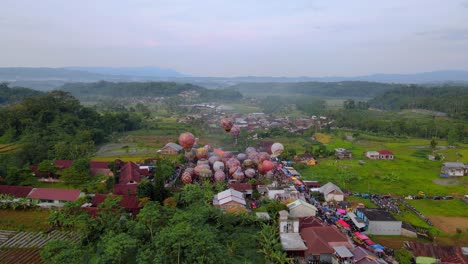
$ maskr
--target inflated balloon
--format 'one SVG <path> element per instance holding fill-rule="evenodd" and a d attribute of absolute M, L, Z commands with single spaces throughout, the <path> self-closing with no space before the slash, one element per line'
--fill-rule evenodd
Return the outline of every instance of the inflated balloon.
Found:
<path fill-rule="evenodd" d="M 274 143 L 271 147 L 272 157 L 278 157 L 284 150 L 284 146 L 280 143 Z"/>
<path fill-rule="evenodd" d="M 236 138 L 239 136 L 241 129 L 240 131 L 240 127 L 236 126 L 233 126 L 231 130 L 231 133 L 235 139 Z"/>
<path fill-rule="evenodd" d="M 215 163 L 214 161 L 213 167 L 214 171 L 224 171 L 225 167 L 224 163 L 221 161 L 216 161 Z"/>
<path fill-rule="evenodd" d="M 195 142 L 195 138 L 193 134 L 189 132 L 185 132 L 181 134 L 180 135 L 178 139 L 180 145 L 187 151 L 191 150 Z"/>
<path fill-rule="evenodd" d="M 239 160 L 238 160 L 235 158 L 230 158 L 230 159 L 226 161 L 226 167 L 229 168 L 240 166 L 240 164 Z"/>
<path fill-rule="evenodd" d="M 196 157 L 196 153 L 194 149 L 191 149 L 187 151 L 186 150 L 184 156 L 186 159 L 187 160 L 192 162 L 194 161 Z"/>
<path fill-rule="evenodd" d="M 245 160 L 247 159 L 247 155 L 243 153 L 239 153 L 237 156 L 237 158 L 241 163 Z"/>
<path fill-rule="evenodd" d="M 220 161 L 222 159 L 217 155 L 213 155 L 215 156 L 210 156 L 208 159 L 209 162 L 212 166 L 216 161 Z"/>
<path fill-rule="evenodd" d="M 233 166 L 229 168 L 229 174 L 232 175 L 239 169 L 239 166 Z"/>
<path fill-rule="evenodd" d="M 208 169 L 209 171 L 209 165 L 205 164 L 199 164 L 201 165 L 197 165 L 194 169 L 194 175 L 197 176 L 201 176 L 201 174 L 203 169 Z"/>
<path fill-rule="evenodd" d="M 225 173 L 223 171 L 219 170 L 215 172 L 214 177 L 215 181 L 224 181 L 225 179 Z"/>
<path fill-rule="evenodd" d="M 262 152 L 260 153 L 259 153 L 258 157 L 259 163 L 261 163 L 266 160 L 270 160 L 270 155 L 266 152 Z"/>
<path fill-rule="evenodd" d="M 209 166 L 209 161 L 205 159 L 202 159 L 197 161 L 197 165 L 205 165 Z"/>
<path fill-rule="evenodd" d="M 230 152 L 227 151 L 223 152 L 222 156 L 222 160 L 226 161 L 233 157 L 233 154 Z"/>
<path fill-rule="evenodd" d="M 234 172 L 232 176 L 233 178 L 234 179 L 239 182 L 242 182 L 244 178 L 244 174 L 240 168 L 239 166 L 235 172 Z"/>
<path fill-rule="evenodd" d="M 184 184 L 190 184 L 192 181 L 192 176 L 186 171 L 182 174 L 181 179 Z"/>
<path fill-rule="evenodd" d="M 226 132 L 230 132 L 232 128 L 234 123 L 232 119 L 227 117 L 221 119 L 221 125 L 224 129 Z"/>
<path fill-rule="evenodd" d="M 192 168 L 187 168 L 187 170 L 186 168 L 184 172 L 186 172 L 190 174 L 190 176 L 193 176 L 194 174 L 194 169 Z"/>
<path fill-rule="evenodd" d="M 255 175 L 255 170 L 250 168 L 248 169 L 246 169 L 244 173 L 246 177 L 247 176 L 249 178 L 253 178 Z"/>
<path fill-rule="evenodd" d="M 268 171 L 266 174 L 266 178 L 271 180 L 274 176 L 274 175 L 273 171 Z"/>
<path fill-rule="evenodd" d="M 199 159 L 206 159 L 208 156 L 208 149 L 204 147 L 200 147 L 202 148 L 197 148 L 196 151 L 196 157 Z"/>
<path fill-rule="evenodd" d="M 243 165 L 245 168 L 249 168 L 253 166 L 254 164 L 255 163 L 251 160 L 249 159 L 245 159 L 247 160 L 244 160 Z"/>
<path fill-rule="evenodd" d="M 275 165 L 272 161 L 268 160 L 264 160 L 262 163 L 263 170 L 266 172 L 270 171 L 271 170 L 275 167 Z"/>
<path fill-rule="evenodd" d="M 213 172 L 209 168 L 203 167 L 199 172 L 201 178 L 205 180 L 209 180 L 213 176 Z"/>
<path fill-rule="evenodd" d="M 245 151 L 246 154 L 250 154 L 252 152 L 256 152 L 256 149 L 253 147 L 247 147 Z"/>

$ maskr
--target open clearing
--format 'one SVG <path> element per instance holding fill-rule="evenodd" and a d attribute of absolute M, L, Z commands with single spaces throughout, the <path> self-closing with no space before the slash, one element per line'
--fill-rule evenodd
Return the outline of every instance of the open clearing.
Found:
<path fill-rule="evenodd" d="M 468 231 L 468 218 L 466 217 L 456 217 L 436 216 L 431 216 L 429 217 L 436 227 L 443 232 L 447 234 L 456 234 L 457 230 L 457 228 L 461 230 L 465 235 Z"/>
<path fill-rule="evenodd" d="M 0 223 L 0 229 L 7 230 L 35 231 L 47 231 L 50 227 L 47 220 L 50 214 L 48 210 L 38 209 L 19 210 L 5 209 L 0 209 L 0 216 L 1 214 Z"/>

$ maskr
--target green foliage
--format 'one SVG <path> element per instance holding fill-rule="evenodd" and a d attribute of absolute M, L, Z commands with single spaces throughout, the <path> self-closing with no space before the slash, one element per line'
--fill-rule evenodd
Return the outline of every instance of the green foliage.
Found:
<path fill-rule="evenodd" d="M 79 159 L 75 160 L 71 167 L 67 168 L 60 172 L 60 178 L 68 185 L 72 186 L 76 188 L 84 186 L 86 184 L 91 181 L 91 178 L 89 166 L 89 160 L 84 158 Z"/>
<path fill-rule="evenodd" d="M 213 198 L 214 194 L 214 192 L 210 189 L 212 188 L 205 188 L 197 184 L 186 184 L 188 185 L 184 185 L 182 192 L 179 199 L 182 204 L 186 206 L 205 204 L 210 204 Z"/>
<path fill-rule="evenodd" d="M 136 194 L 139 199 L 146 197 L 152 199 L 154 199 L 154 188 L 153 184 L 146 179 L 143 179 L 138 185 L 137 187 Z"/>
<path fill-rule="evenodd" d="M 389 90 L 368 102 L 373 107 L 389 110 L 414 109 L 425 109 L 435 111 L 439 111 L 447 113 L 452 116 L 467 119 L 468 117 L 468 87 L 453 87 L 449 86 L 437 87 L 425 87 L 414 85 L 402 87 Z"/>
<path fill-rule="evenodd" d="M 266 205 L 266 209 L 269 214 L 273 219 L 277 219 L 280 211 L 284 210 L 288 211 L 288 207 L 282 203 L 276 200 L 265 200 Z"/>
<path fill-rule="evenodd" d="M 32 174 L 32 173 L 28 167 L 18 168 L 14 166 L 8 166 L 7 169 L 7 173 L 5 179 L 5 183 L 8 185 L 32 185 L 37 182 L 37 180 Z"/>
<path fill-rule="evenodd" d="M 40 255 L 42 259 L 45 263 L 58 264 L 68 263 L 72 264 L 76 264 L 83 263 L 83 257 L 85 253 L 83 249 L 82 251 L 79 246 L 68 241 L 60 240 L 50 240 L 41 251 Z"/>
<path fill-rule="evenodd" d="M 27 97 L 42 95 L 43 93 L 38 91 L 26 88 L 19 87 L 15 87 L 11 88 L 9 87 L 8 83 L 0 83 L 0 105 L 3 105 L 12 103 L 20 101 Z"/>
<path fill-rule="evenodd" d="M 401 264 L 411 264 L 413 256 L 411 252 L 404 248 L 401 249 L 396 251 L 395 254 L 395 259 Z"/>
<path fill-rule="evenodd" d="M 138 245 L 138 241 L 130 236 L 129 234 L 123 233 L 116 234 L 111 231 L 103 236 L 98 244 L 98 248 L 97 253 L 94 259 L 99 263 L 113 263 L 120 264 L 135 263 L 135 255 L 137 252 Z"/>
<path fill-rule="evenodd" d="M 288 258 L 286 254 L 282 249 L 282 245 L 279 241 L 279 236 L 278 231 L 276 225 L 271 225 L 263 224 L 261 232 L 259 237 L 261 248 L 259 252 L 263 253 L 266 263 L 292 263 L 292 259 Z"/>

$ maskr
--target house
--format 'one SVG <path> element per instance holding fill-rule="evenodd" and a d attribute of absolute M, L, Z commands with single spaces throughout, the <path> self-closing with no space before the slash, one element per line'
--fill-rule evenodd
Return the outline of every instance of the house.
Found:
<path fill-rule="evenodd" d="M 52 188 L 33 188 L 27 197 L 33 200 L 38 200 L 42 205 L 49 206 L 63 206 L 64 202 L 75 201 L 79 198 L 85 195 L 79 190 L 60 189 Z"/>
<path fill-rule="evenodd" d="M 213 205 L 218 208 L 220 208 L 224 210 L 228 209 L 232 207 L 244 207 L 244 209 L 246 205 L 246 201 L 242 193 L 233 189 L 229 189 L 214 195 L 213 201 Z"/>
<path fill-rule="evenodd" d="M 334 184 L 330 182 L 320 187 L 319 192 L 323 194 L 324 196 L 325 201 L 343 201 L 344 199 L 344 194 L 342 190 L 337 186 Z"/>
<path fill-rule="evenodd" d="M 94 161 L 90 161 L 90 173 L 92 177 L 99 175 L 109 176 L 114 176 L 113 172 L 112 171 L 108 166 L 108 162 Z"/>
<path fill-rule="evenodd" d="M 308 249 L 304 251 L 304 256 L 307 261 L 313 262 L 328 263 L 332 263 L 333 255 L 336 251 L 333 247 L 343 247 L 350 250 L 352 246 L 349 242 L 347 237 L 339 231 L 336 227 L 332 226 L 322 226 L 320 227 L 309 227 L 301 229 L 300 233 Z M 344 249 L 342 253 L 344 258 L 349 258 L 349 253 L 344 254 Z"/>
<path fill-rule="evenodd" d="M 72 166 L 72 165 L 74 161 L 72 160 L 56 160 L 52 162 L 54 163 L 53 164 L 58 167 L 59 170 L 66 169 Z"/>
<path fill-rule="evenodd" d="M 175 143 L 174 143 L 170 142 L 172 143 L 168 143 L 161 149 L 157 151 L 160 153 L 166 155 L 176 155 L 181 153 L 183 149 L 183 147 Z"/>
<path fill-rule="evenodd" d="M 303 252 L 308 249 L 307 248 L 299 232 L 299 219 L 290 217 L 288 212 L 284 210 L 279 212 L 279 226 L 280 240 L 283 250 L 288 253 L 289 256 L 303 256 Z"/>
<path fill-rule="evenodd" d="M 369 151 L 365 152 L 365 156 L 369 159 L 372 159 L 376 160 L 380 158 L 380 156 L 379 152 L 375 151 Z"/>
<path fill-rule="evenodd" d="M 138 184 L 115 184 L 113 188 L 113 194 L 118 195 L 136 195 L 137 185 Z"/>
<path fill-rule="evenodd" d="M 394 158 L 394 156 L 393 152 L 392 152 L 388 150 L 380 150 L 378 151 L 379 155 L 379 159 L 384 160 L 393 160 Z"/>
<path fill-rule="evenodd" d="M 0 185 L 0 194 L 3 194 L 17 198 L 26 198 L 33 188 L 29 186 L 16 186 L 4 185 Z"/>
<path fill-rule="evenodd" d="M 315 216 L 317 212 L 317 208 L 313 205 L 310 204 L 303 200 L 297 199 L 297 200 L 291 203 L 287 204 L 289 211 L 291 217 L 304 217 Z"/>
<path fill-rule="evenodd" d="M 378 208 L 356 208 L 355 212 L 356 216 L 362 220 L 366 225 L 365 229 L 367 234 L 384 235 L 401 235 L 402 222 L 395 219 L 389 212 L 384 209 Z"/>
<path fill-rule="evenodd" d="M 443 162 L 443 167 L 441 169 L 441 176 L 446 177 L 461 177 L 467 175 L 467 166 L 460 162 L 445 162 L 444 164 Z"/>
<path fill-rule="evenodd" d="M 299 163 L 303 163 L 310 166 L 315 166 L 317 162 L 316 163 L 316 158 L 314 157 L 309 153 L 303 153 L 305 154 L 296 155 L 293 159 L 294 161 Z"/>
<path fill-rule="evenodd" d="M 381 264 L 385 263 L 372 253 L 362 247 L 359 247 L 359 246 L 352 249 L 351 252 L 354 256 L 354 263 L 359 264 Z"/>
<path fill-rule="evenodd" d="M 128 162 L 121 168 L 119 176 L 119 183 L 122 184 L 138 184 L 142 178 L 142 174 L 138 165 L 133 162 Z"/>
<path fill-rule="evenodd" d="M 343 148 L 336 148 L 335 151 L 335 155 L 337 159 L 351 159 L 352 157 L 352 152 Z"/>
<path fill-rule="evenodd" d="M 230 189 L 233 189 L 244 194 L 246 196 L 251 196 L 253 192 L 252 184 L 244 183 L 229 183 L 228 185 Z"/>
<path fill-rule="evenodd" d="M 353 264 L 354 262 L 354 256 L 350 250 L 346 247 L 342 246 L 335 246 L 337 247 L 333 247 L 334 251 L 335 251 L 332 258 L 332 263 L 335 264 Z"/>

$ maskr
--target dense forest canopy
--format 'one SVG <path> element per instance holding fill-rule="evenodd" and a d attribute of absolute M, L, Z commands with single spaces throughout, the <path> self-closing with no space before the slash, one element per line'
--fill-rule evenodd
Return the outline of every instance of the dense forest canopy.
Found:
<path fill-rule="evenodd" d="M 229 100 L 242 98 L 242 95 L 237 91 L 230 89 L 212 90 L 191 84 L 184 84 L 172 82 L 122 82 L 116 83 L 112 82 L 100 81 L 101 82 L 89 83 L 71 83 L 63 85 L 60 89 L 69 92 L 73 95 L 81 99 L 94 98 L 97 96 L 106 97 L 167 97 L 176 96 L 183 92 L 195 92 L 199 94 L 199 98 L 203 100 Z"/>
<path fill-rule="evenodd" d="M 94 146 L 104 142 L 109 134 L 116 132 L 133 130 L 140 126 L 141 120 L 137 117 L 128 112 L 106 113 L 101 114 L 90 108 L 82 106 L 79 101 L 66 92 L 60 91 L 54 91 L 47 94 L 27 98 L 21 102 L 10 105 L 0 110 L 1 121 L 0 126 L 0 144 L 12 143 L 21 145 L 21 151 L 15 153 L 20 166 L 30 163 L 36 163 L 46 159 L 73 159 L 87 156 L 94 150 Z"/>
<path fill-rule="evenodd" d="M 359 81 L 344 81 L 342 82 L 306 82 L 284 83 L 242 83 L 229 87 L 230 88 L 238 91 L 245 95 L 254 96 L 264 96 L 273 94 L 280 95 L 308 95 L 318 97 L 335 97 L 346 98 L 350 97 L 357 98 L 370 98 L 392 88 L 406 87 L 406 85 L 396 84 L 390 84 Z"/>
<path fill-rule="evenodd" d="M 0 83 L 0 105 L 4 105 L 20 101 L 27 97 L 40 95 L 43 93 L 38 91 L 26 88 L 20 87 L 12 87 L 11 89 L 7 83 Z"/>
<path fill-rule="evenodd" d="M 413 85 L 406 87 L 402 87 L 389 90 L 369 101 L 370 106 L 386 110 L 417 109 L 424 109 L 443 112 L 455 117 L 460 117 L 468 119 L 468 87 L 451 87 L 447 86 L 441 87 L 424 87 Z"/>

